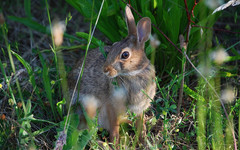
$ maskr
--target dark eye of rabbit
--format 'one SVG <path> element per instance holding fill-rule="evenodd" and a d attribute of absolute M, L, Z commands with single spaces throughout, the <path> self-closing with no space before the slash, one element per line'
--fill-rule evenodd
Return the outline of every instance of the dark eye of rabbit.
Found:
<path fill-rule="evenodd" d="M 129 56 L 129 52 L 126 51 L 122 53 L 121 58 L 122 59 L 127 59 Z"/>
<path fill-rule="evenodd" d="M 105 56 L 108 56 L 109 52 L 105 52 Z"/>

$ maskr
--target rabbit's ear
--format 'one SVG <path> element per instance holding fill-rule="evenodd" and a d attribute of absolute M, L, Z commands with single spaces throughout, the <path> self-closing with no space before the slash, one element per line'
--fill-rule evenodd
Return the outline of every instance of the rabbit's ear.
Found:
<path fill-rule="evenodd" d="M 142 18 L 138 23 L 137 26 L 137 34 L 138 42 L 141 44 L 143 44 L 148 40 L 151 33 L 151 20 L 147 17 Z"/>
<path fill-rule="evenodd" d="M 128 35 L 137 35 L 136 28 L 135 20 L 133 15 L 129 6 L 127 5 L 125 8 L 126 19 L 126 23 L 128 28 Z"/>

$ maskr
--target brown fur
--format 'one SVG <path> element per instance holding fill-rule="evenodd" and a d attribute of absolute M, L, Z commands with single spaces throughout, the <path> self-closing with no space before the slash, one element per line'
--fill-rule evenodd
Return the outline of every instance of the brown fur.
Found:
<path fill-rule="evenodd" d="M 104 49 L 108 54 L 107 59 L 105 59 L 102 53 L 97 49 L 90 51 L 87 56 L 82 78 L 80 82 L 80 91 L 74 95 L 74 105 L 78 102 L 82 103 L 83 107 L 87 107 L 87 97 L 91 96 L 96 100 L 97 108 L 99 111 L 98 122 L 100 126 L 106 129 L 110 132 L 110 139 L 112 143 L 115 137 L 118 144 L 119 136 L 119 124 L 127 119 L 122 119 L 126 114 L 127 109 L 128 109 L 138 115 L 140 120 L 137 121 L 137 128 L 144 132 L 146 128 L 144 122 L 142 115 L 144 110 L 146 110 L 150 105 L 151 99 L 153 99 L 155 95 L 156 84 L 155 83 L 155 71 L 154 67 L 147 58 L 144 52 L 144 44 L 149 38 L 151 31 L 151 22 L 149 18 L 144 18 L 139 21 L 137 27 L 136 27 L 134 19 L 130 9 L 127 5 L 126 8 L 126 20 L 129 35 L 124 39 L 114 44 L 114 45 L 105 47 Z M 70 93 L 72 93 L 77 80 L 78 74 L 82 67 L 83 58 L 82 57 L 69 75 L 69 83 Z M 121 59 L 121 56 L 124 51 L 128 51 L 130 55 L 127 59 Z M 117 86 L 111 82 L 117 82 Z M 86 108 L 84 109 L 88 111 L 90 109 Z M 90 117 L 95 113 L 91 113 Z M 144 137 L 144 133 L 140 135 Z M 142 92 L 143 90 L 147 95 Z M 77 99 L 78 95 L 79 93 L 79 98 Z"/>

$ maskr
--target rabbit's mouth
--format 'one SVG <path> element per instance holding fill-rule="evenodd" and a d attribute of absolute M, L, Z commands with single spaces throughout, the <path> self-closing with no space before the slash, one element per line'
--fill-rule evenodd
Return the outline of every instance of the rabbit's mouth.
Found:
<path fill-rule="evenodd" d="M 104 72 L 105 75 L 110 78 L 115 78 L 118 74 L 113 71 L 107 71 L 109 72 Z"/>
<path fill-rule="evenodd" d="M 112 78 L 116 77 L 118 74 L 116 70 L 112 67 L 105 67 L 103 70 L 103 72 L 107 77 Z"/>

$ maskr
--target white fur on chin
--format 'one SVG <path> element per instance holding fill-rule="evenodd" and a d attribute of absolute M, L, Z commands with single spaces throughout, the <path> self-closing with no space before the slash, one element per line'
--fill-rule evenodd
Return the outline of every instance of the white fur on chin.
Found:
<path fill-rule="evenodd" d="M 135 70 L 131 72 L 126 73 L 122 73 L 121 75 L 130 76 L 135 76 L 141 73 L 142 73 L 143 70 L 142 69 L 140 70 Z"/>

